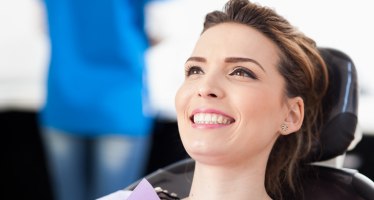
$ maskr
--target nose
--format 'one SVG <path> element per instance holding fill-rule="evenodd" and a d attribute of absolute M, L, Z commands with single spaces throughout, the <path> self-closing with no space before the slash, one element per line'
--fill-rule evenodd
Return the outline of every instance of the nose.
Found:
<path fill-rule="evenodd" d="M 219 81 L 218 80 L 210 79 L 207 78 L 201 82 L 198 89 L 198 96 L 204 98 L 221 98 L 225 95 L 224 94 L 222 87 L 219 85 Z"/>

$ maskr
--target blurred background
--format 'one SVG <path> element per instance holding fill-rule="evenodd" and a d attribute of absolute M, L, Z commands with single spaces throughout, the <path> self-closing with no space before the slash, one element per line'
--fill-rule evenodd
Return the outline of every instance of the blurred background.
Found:
<path fill-rule="evenodd" d="M 44 151 L 41 142 L 37 116 L 40 109 L 44 102 L 46 74 L 48 66 L 50 49 L 44 3 L 39 0 L 0 0 L 0 114 L 1 152 L 4 168 L 1 173 L 1 186 L 8 191 L 0 195 L 11 195 L 15 197 L 21 197 L 18 191 L 22 191 L 24 197 L 43 199 L 52 199 L 52 193 L 46 165 Z M 213 10 L 221 9 L 226 1 L 220 0 L 157 0 L 150 2 L 146 8 L 146 29 L 151 39 L 152 46 L 148 50 L 146 55 L 147 69 L 147 76 L 150 95 L 150 107 L 155 120 L 155 124 L 152 131 L 152 142 L 147 167 L 146 174 L 186 157 L 178 135 L 174 107 L 174 96 L 184 77 L 183 65 L 200 33 L 205 14 Z M 335 48 L 341 50 L 350 56 L 354 62 L 358 73 L 360 91 L 358 129 L 362 135 L 358 135 L 357 144 L 345 157 L 344 166 L 357 169 L 370 178 L 374 180 L 374 158 L 371 153 L 374 145 L 374 94 L 374 61 L 371 56 L 374 45 L 374 32 L 370 20 L 374 18 L 374 14 L 368 1 L 361 0 L 355 1 L 322 0 L 308 1 L 285 0 L 281 1 L 257 0 L 256 2 L 273 8 L 301 30 L 315 40 L 319 46 Z"/>

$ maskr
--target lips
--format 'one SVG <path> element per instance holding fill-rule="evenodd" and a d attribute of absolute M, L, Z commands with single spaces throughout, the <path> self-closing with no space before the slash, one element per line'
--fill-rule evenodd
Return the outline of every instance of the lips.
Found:
<path fill-rule="evenodd" d="M 198 111 L 197 109 L 191 117 L 190 116 L 191 121 L 195 124 L 199 124 L 204 125 L 202 124 L 211 125 L 216 125 L 214 124 L 221 125 L 228 125 L 234 122 L 235 122 L 234 118 L 230 117 L 227 115 L 221 112 L 213 110 L 207 111 L 208 110 L 202 111 Z"/>

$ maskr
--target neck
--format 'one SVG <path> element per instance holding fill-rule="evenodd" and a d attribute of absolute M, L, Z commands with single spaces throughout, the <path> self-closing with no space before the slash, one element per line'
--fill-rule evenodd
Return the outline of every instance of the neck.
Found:
<path fill-rule="evenodd" d="M 197 162 L 196 163 L 193 181 L 189 198 L 189 200 L 221 200 L 225 199 L 245 200 L 249 199 L 258 200 L 268 200 L 270 198 L 266 192 L 264 184 L 265 177 L 266 161 L 258 162 L 245 164 L 241 164 L 233 166 L 223 166 L 209 165 Z"/>

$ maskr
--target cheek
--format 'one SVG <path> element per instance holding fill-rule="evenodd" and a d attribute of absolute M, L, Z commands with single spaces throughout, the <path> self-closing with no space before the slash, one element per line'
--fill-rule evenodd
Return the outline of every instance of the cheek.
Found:
<path fill-rule="evenodd" d="M 278 135 L 278 130 L 280 115 L 279 106 L 275 103 L 278 99 L 272 99 L 267 95 L 252 93 L 252 95 L 246 95 L 246 101 L 241 100 L 237 102 L 241 120 L 236 133 L 232 135 L 232 145 L 235 150 L 234 154 L 236 154 L 241 158 L 250 157 L 254 155 L 259 154 L 265 153 L 270 151 Z M 246 148 L 245 152 L 241 151 Z"/>
<path fill-rule="evenodd" d="M 175 99 L 175 105 L 176 111 L 178 116 L 184 113 L 187 106 L 187 104 L 191 96 L 191 91 L 184 83 L 179 89 L 176 94 Z"/>
<path fill-rule="evenodd" d="M 282 109 L 281 100 L 280 95 L 276 94 L 271 90 L 265 90 L 261 91 L 255 91 L 249 92 L 243 97 L 246 101 L 240 100 L 242 99 L 237 99 L 237 103 L 240 114 L 241 112 L 243 123 L 247 128 L 263 134 L 268 133 L 272 133 L 277 132 L 278 128 L 280 125 Z"/>
<path fill-rule="evenodd" d="M 188 110 L 190 106 L 192 98 L 194 93 L 191 86 L 184 83 L 179 89 L 176 94 L 175 99 L 175 106 L 177 117 L 178 127 L 182 133 L 183 132 L 184 132 L 185 125 L 187 125 L 189 120 L 188 115 L 187 117 Z"/>

